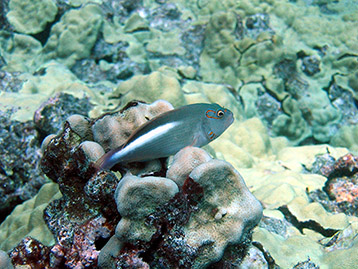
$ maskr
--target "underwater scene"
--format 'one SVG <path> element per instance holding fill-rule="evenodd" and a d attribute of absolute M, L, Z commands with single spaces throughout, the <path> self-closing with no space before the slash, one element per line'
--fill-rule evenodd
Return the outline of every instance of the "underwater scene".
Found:
<path fill-rule="evenodd" d="M 358 268 L 358 0 L 24 0 L 0 0 L 0 268 L 285 268 Z"/>

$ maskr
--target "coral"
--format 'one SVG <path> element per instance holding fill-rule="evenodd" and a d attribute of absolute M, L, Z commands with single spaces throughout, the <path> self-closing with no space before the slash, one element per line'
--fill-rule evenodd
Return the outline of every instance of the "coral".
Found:
<path fill-rule="evenodd" d="M 358 249 L 355 238 L 358 231 L 357 227 L 358 223 L 354 221 L 353 223 L 341 231 L 330 238 L 325 239 L 320 242 L 328 253 L 324 259 L 325 264 L 329 264 L 333 267 L 351 268 L 355 266 L 358 261 L 357 257 L 353 255 Z M 346 257 L 351 257 L 347 260 Z"/>
<path fill-rule="evenodd" d="M 73 66 L 76 60 L 88 57 L 95 42 L 102 22 L 102 13 L 100 8 L 96 5 L 92 4 L 88 4 L 77 10 L 69 10 L 62 16 L 59 22 L 52 26 L 50 35 L 43 49 L 42 57 L 44 61 L 52 59 L 56 59 L 69 67 Z"/>
<path fill-rule="evenodd" d="M 4 0 L 0 2 L 0 74 L 1 82 L 0 109 L 7 113 L 1 133 L 11 144 L 4 144 L 2 183 L 13 177 L 20 183 L 35 179 L 35 184 L 18 187 L 8 184 L 2 187 L 2 191 L 24 195 L 29 199 L 42 184 L 35 164 L 41 154 L 37 143 L 50 133 L 42 143 L 43 167 L 51 179 L 59 183 L 63 198 L 52 202 L 45 211 L 47 221 L 56 241 L 39 221 L 46 202 L 25 212 L 34 218 L 22 217 L 29 227 L 40 227 L 35 232 L 28 231 L 14 212 L 8 219 L 15 219 L 12 234 L 0 242 L 17 244 L 23 236 L 35 236 L 41 243 L 30 237 L 25 238 L 13 252 L 12 260 L 16 266 L 66 267 L 96 267 L 98 253 L 102 251 L 108 267 L 115 266 L 191 267 L 205 254 L 184 240 L 186 229 L 200 212 L 208 191 L 188 177 L 194 167 L 188 160 L 203 165 L 213 162 L 210 158 L 224 159 L 240 170 L 250 190 L 261 200 L 265 208 L 263 221 L 253 233 L 255 242 L 252 247 L 249 233 L 240 243 L 224 248 L 222 259 L 212 264 L 211 268 L 242 264 L 249 267 L 256 258 L 261 262 L 256 266 L 271 267 L 354 267 L 357 262 L 356 218 L 357 204 L 357 179 L 354 155 L 343 156 L 349 151 L 357 151 L 358 95 L 356 30 L 358 26 L 357 5 L 351 0 L 274 1 L 224 0 L 199 1 L 83 0 L 32 1 Z M 196 102 L 217 102 L 233 111 L 237 121 L 222 137 L 205 148 L 212 156 L 197 149 L 189 149 L 168 168 L 168 159 L 113 167 L 115 171 L 96 174 L 93 164 L 109 147 L 121 145 L 134 129 L 156 115 L 171 108 L 169 104 L 156 107 L 135 102 L 118 113 L 119 108 L 133 99 L 151 102 L 158 98 L 168 99 L 175 107 Z M 125 244 L 115 236 L 115 227 L 121 217 L 115 209 L 114 191 L 121 176 L 128 169 L 135 177 L 167 177 L 178 183 L 179 192 L 143 220 L 143 227 L 150 227 L 154 233 L 152 237 L 135 245 Z M 57 94 L 77 104 L 59 110 L 54 107 L 61 106 Z M 51 97 L 57 102 L 37 109 Z M 323 143 L 332 145 L 293 147 L 286 147 Z M 219 218 L 224 212 L 215 212 L 209 218 Z M 30 122 L 35 114 L 36 125 Z M 39 137 L 34 128 L 41 132 Z"/>
<path fill-rule="evenodd" d="M 238 265 L 243 268 L 267 268 L 269 265 L 261 250 L 256 247 L 252 245 L 250 245 L 249 250 L 248 248 L 247 253 L 241 249 L 237 247 L 228 247 L 229 251 L 228 251 L 223 255 L 227 255 L 230 257 L 225 259 L 225 263 L 221 263 L 219 262 L 215 264 L 210 268 L 213 268 L 215 266 L 219 266 L 219 268 L 225 268 L 233 266 L 238 266 Z M 246 255 L 242 259 L 243 254 Z"/>
<path fill-rule="evenodd" d="M 109 102 L 104 102 L 99 95 L 95 93 L 95 90 L 88 87 L 77 79 L 73 73 L 63 65 L 53 62 L 52 62 L 44 66 L 34 74 L 24 74 L 20 77 L 26 81 L 22 85 L 21 90 L 15 93 L 5 92 L 0 98 L 0 103 L 7 104 L 8 107 L 16 108 L 12 115 L 12 119 L 22 121 L 32 120 L 36 111 L 43 103 L 47 102 L 52 98 L 53 100 L 59 98 L 54 96 L 57 93 L 67 93 L 59 96 L 66 97 L 67 100 L 74 100 L 74 98 L 85 99 L 78 104 L 83 104 L 84 113 L 86 113 L 91 107 L 86 100 L 86 97 L 91 97 L 91 103 L 95 105 L 97 109 L 95 113 L 101 113 L 102 106 L 110 107 Z M 76 104 L 72 104 L 72 113 L 80 113 L 79 108 L 75 109 Z M 66 94 L 70 94 L 75 97 L 72 97 Z M 93 109 L 89 114 L 93 113 Z M 61 112 L 59 113 L 63 114 L 66 112 Z"/>
<path fill-rule="evenodd" d="M 82 266 L 95 266 L 102 240 L 106 240 L 114 231 L 114 225 L 118 222 L 120 215 L 114 213 L 115 206 L 114 191 L 119 179 L 113 173 L 103 172 L 94 175 L 95 169 L 93 163 L 105 153 L 101 145 L 91 140 L 99 134 L 104 127 L 108 131 L 108 124 L 96 125 L 96 121 L 101 121 L 103 117 L 91 121 L 80 115 L 73 115 L 67 118 L 61 133 L 56 136 L 52 135 L 45 139 L 42 146 L 43 156 L 41 163 L 42 169 L 47 176 L 57 183 L 63 196 L 49 204 L 44 211 L 45 221 L 55 237 L 56 244 L 47 251 L 56 258 L 50 260 L 49 267 L 64 265 L 69 267 Z M 155 115 L 172 108 L 170 104 L 164 101 L 158 101 L 151 105 L 147 105 L 133 102 L 127 106 L 120 112 L 105 116 L 118 120 L 118 124 L 123 127 L 118 139 L 125 139 L 136 127 Z M 18 264 L 28 264 L 25 259 Z M 107 138 L 115 141 L 114 137 L 107 136 Z M 146 167 L 140 170 L 145 173 Z"/>
<path fill-rule="evenodd" d="M 273 139 L 268 136 L 266 128 L 258 118 L 252 118 L 243 122 L 234 122 L 232 126 L 223 134 L 219 141 L 213 141 L 210 145 L 215 151 L 217 156 L 231 163 L 236 167 L 249 168 L 254 166 L 256 158 L 264 158 L 265 156 L 269 156 L 287 145 L 287 139 L 277 138 Z M 230 151 L 226 150 L 230 147 Z"/>
<path fill-rule="evenodd" d="M 303 269 L 307 268 L 317 269 L 321 268 L 314 263 L 312 262 L 311 261 L 309 257 L 306 261 L 300 262 L 296 264 L 293 268 L 296 269 Z"/>
<path fill-rule="evenodd" d="M 204 49 L 200 57 L 200 65 L 201 69 L 200 73 L 202 76 L 204 81 L 217 82 L 223 82 L 223 78 L 226 83 L 236 87 L 239 83 L 236 77 L 238 72 L 235 69 L 238 65 L 239 60 L 241 55 L 239 51 L 235 46 L 235 42 L 236 38 L 240 38 L 240 34 L 242 26 L 241 20 L 236 15 L 234 12 L 216 12 L 211 18 L 205 31 L 205 44 Z M 222 72 L 217 73 L 217 69 Z M 224 71 L 227 74 L 223 74 Z"/>
<path fill-rule="evenodd" d="M 306 75 L 311 76 L 315 75 L 315 74 L 320 72 L 320 66 L 319 68 L 320 62 L 320 61 L 317 57 L 313 56 L 304 56 L 302 60 L 302 67 L 301 65 L 302 70 Z"/>
<path fill-rule="evenodd" d="M 79 60 L 71 67 L 71 70 L 78 78 L 87 83 L 93 83 L 107 80 L 115 83 L 119 80 L 123 80 L 128 79 L 134 75 L 145 73 L 148 71 L 148 64 L 144 62 L 136 62 L 130 59 L 126 51 L 129 45 L 127 41 L 119 42 L 115 44 L 110 44 L 99 38 L 95 44 L 92 50 L 91 58 L 87 58 Z"/>
<path fill-rule="evenodd" d="M 146 48 L 149 52 L 157 54 L 166 55 L 184 55 L 186 51 L 185 50 L 181 45 L 181 42 L 178 36 L 179 32 L 178 31 L 174 31 L 165 33 L 163 33 L 156 31 L 152 31 L 154 36 L 157 36 L 155 38 L 151 39 Z"/>
<path fill-rule="evenodd" d="M 179 82 L 174 77 L 168 76 L 160 72 L 154 72 L 149 75 L 141 75 L 135 76 L 128 80 L 120 84 L 113 93 L 113 97 L 122 96 L 121 101 L 125 104 L 132 100 L 139 100 L 147 102 L 153 102 L 158 99 L 166 100 L 171 103 L 174 107 L 177 107 L 185 104 L 184 96 L 181 90 Z"/>
<path fill-rule="evenodd" d="M 311 135 L 311 131 L 308 126 L 307 122 L 305 121 L 301 111 L 298 107 L 298 104 L 296 100 L 288 98 L 283 102 L 283 108 L 286 114 L 282 114 L 277 117 L 273 122 L 273 130 L 276 135 L 285 136 L 290 140 L 296 143 L 300 142 L 306 138 Z"/>
<path fill-rule="evenodd" d="M 51 60 L 61 62 L 70 68 L 82 81 L 101 84 L 101 92 L 109 93 L 117 82 L 133 77 L 142 80 L 149 74 L 159 70 L 171 70 L 180 84 L 185 86 L 188 78 L 196 80 L 191 82 L 221 83 L 230 86 L 229 104 L 244 101 L 243 118 L 259 116 L 270 129 L 270 134 L 287 136 L 294 144 L 321 143 L 329 142 L 339 129 L 356 121 L 356 109 L 352 99 L 342 96 L 338 98 L 326 96 L 333 84 L 348 92 L 356 99 L 356 72 L 357 64 L 355 52 L 356 45 L 349 37 L 354 35 L 349 31 L 343 31 L 347 23 L 353 30 L 357 23 L 354 15 L 343 13 L 342 6 L 337 3 L 307 5 L 302 2 L 257 2 L 213 1 L 195 4 L 182 1 L 171 3 L 158 2 L 152 5 L 148 2 L 112 1 L 95 1 L 60 1 L 56 3 L 59 13 L 48 34 L 46 30 L 34 36 L 15 33 L 11 30 L 1 33 L 1 52 L 5 70 L 32 73 L 39 70 Z M 120 89 L 110 97 L 119 98 L 124 105 L 136 95 L 147 101 L 169 97 L 157 88 L 158 94 L 153 94 L 155 86 L 148 91 L 143 91 L 144 85 L 136 85 L 142 90 L 134 90 L 132 96 L 127 89 Z M 192 83 L 182 91 L 173 82 L 162 86 L 175 88 L 173 94 L 180 97 L 168 99 L 176 106 L 185 104 L 181 92 L 192 87 Z M 36 7 L 39 1 L 25 1 L 24 5 L 28 8 Z M 196 94 L 187 94 L 186 101 L 204 97 Z M 329 16 L 326 9 L 332 12 L 341 12 L 342 18 Z M 285 123 L 289 125 L 288 132 L 284 130 Z M 288 96 L 296 102 L 285 101 Z M 46 16 L 42 16 L 40 21 L 45 21 Z M 193 70 L 184 73 L 190 66 Z M 50 2 L 44 1 L 40 5 L 45 5 Z M 13 98 L 5 98 L 8 103 Z M 259 90 L 255 94 L 255 85 Z M 265 106 L 268 100 L 271 105 Z M 156 96 L 152 100 L 150 94 Z"/>
<path fill-rule="evenodd" d="M 171 179 L 148 177 L 141 179 L 130 176 L 125 176 L 117 187 L 117 207 L 123 217 L 117 226 L 115 235 L 102 250 L 99 257 L 100 265 L 105 268 L 114 268 L 114 264 L 118 266 L 132 266 L 138 262 L 145 266 L 154 266 L 159 263 L 166 267 L 176 267 L 181 266 L 199 268 L 204 267 L 221 259 L 227 247 L 231 245 L 244 249 L 250 243 L 243 243 L 254 226 L 259 222 L 262 212 L 262 206 L 247 189 L 243 180 L 236 170 L 229 164 L 223 161 L 213 160 L 201 163 L 193 163 L 191 167 L 192 170 L 179 192 L 175 183 Z M 194 148 L 185 148 L 175 156 L 173 166 L 179 166 L 187 161 L 180 155 L 193 156 L 199 152 Z M 156 187 L 153 192 L 153 182 L 157 182 Z"/>
<path fill-rule="evenodd" d="M 32 267 L 39 266 L 42 268 L 49 268 L 50 264 L 50 247 L 47 247 L 37 240 L 30 237 L 25 237 L 15 248 L 10 251 L 10 257 L 13 263 L 16 267 L 21 266 L 27 266 Z"/>
<path fill-rule="evenodd" d="M 41 43 L 33 37 L 29 35 L 19 34 L 15 33 L 1 32 L 0 35 L 0 50 L 2 57 L 7 64 L 2 68 L 10 72 L 34 72 L 41 63 L 38 59 L 38 57 L 41 53 L 42 49 Z"/>
<path fill-rule="evenodd" d="M 349 220 L 346 215 L 342 213 L 338 214 L 332 214 L 325 211 L 324 207 L 320 204 L 315 202 L 311 202 L 303 196 L 300 197 L 298 196 L 287 204 L 287 208 L 291 214 L 295 216 L 299 222 L 309 222 L 307 221 L 319 223 L 319 226 L 326 230 L 328 235 L 330 231 L 343 229 L 349 225 Z"/>
<path fill-rule="evenodd" d="M 338 210 L 334 210 L 334 206 L 328 203 L 328 195 L 326 195 L 327 200 L 324 199 L 324 190 L 331 177 L 338 171 L 354 171 L 355 163 L 354 158 L 338 158 L 347 153 L 347 150 L 325 146 L 285 147 L 275 156 L 279 162 L 274 165 L 272 161 L 267 164 L 260 162 L 260 168 L 256 167 L 253 171 L 242 171 L 247 183 L 253 186 L 253 193 L 265 206 L 263 222 L 260 223 L 260 228 L 255 229 L 253 233 L 253 240 L 261 243 L 263 247 L 271 256 L 277 265 L 289 268 L 310 257 L 311 262 L 321 267 L 331 265 L 334 251 L 327 253 L 319 240 L 326 242 L 332 240 L 350 225 L 356 225 L 358 219 L 349 217 L 348 210 L 344 214 Z M 347 255 L 356 249 L 356 244 L 352 244 L 344 250 Z M 288 255 L 294 246 L 295 252 L 295 257 Z M 335 159 L 341 160 L 335 163 Z"/>
<path fill-rule="evenodd" d="M 156 211 L 156 208 L 168 202 L 179 191 L 177 186 L 171 179 L 156 177 L 146 177 L 142 178 L 126 175 L 128 176 L 123 177 L 116 189 L 115 197 L 118 211 L 122 217 L 116 228 L 116 238 L 124 243 L 135 244 L 137 240 L 142 241 L 149 241 L 156 231 L 154 227 L 149 226 L 147 227 L 143 225 L 147 216 Z"/>
<path fill-rule="evenodd" d="M 199 166 L 193 170 L 189 176 L 203 188 L 204 195 L 203 200 L 198 203 L 199 210 L 188 222 L 186 235 L 188 240 L 188 244 L 198 248 L 205 248 L 202 242 L 210 240 L 210 250 L 204 250 L 204 255 L 198 257 L 195 261 L 195 265 L 203 266 L 209 262 L 214 261 L 219 259 L 228 244 L 236 244 L 240 243 L 254 226 L 260 221 L 262 214 L 262 208 L 260 203 L 249 191 L 239 173 L 229 164 L 225 162 L 216 160 L 212 160 Z M 206 226 L 201 223 L 205 220 L 207 221 Z"/>
<path fill-rule="evenodd" d="M 44 30 L 46 24 L 51 22 L 54 20 L 57 13 L 57 7 L 55 3 L 51 0 L 41 1 L 36 0 L 30 1 L 31 0 L 26 1 L 12 0 L 9 3 L 10 10 L 7 14 L 7 18 L 14 27 L 18 32 L 28 34 L 36 34 Z"/>
<path fill-rule="evenodd" d="M 7 19 L 6 18 L 6 14 L 7 14 L 9 10 L 9 6 L 8 5 L 10 0 L 5 0 L 1 2 L 0 5 L 1 12 L 0 13 L 0 29 L 3 30 L 10 30 L 11 28 Z"/>
<path fill-rule="evenodd" d="M 167 172 L 166 177 L 172 179 L 178 186 L 182 186 L 189 175 L 194 168 L 199 165 L 203 163 L 207 162 L 212 159 L 209 154 L 204 150 L 200 148 L 192 147 L 186 147 L 180 151 L 175 155 L 172 163 Z"/>
<path fill-rule="evenodd" d="M 331 143 L 333 146 L 340 147 L 346 147 L 350 149 L 353 152 L 357 153 L 358 151 L 358 142 L 357 138 L 358 130 L 358 125 L 353 125 L 351 126 L 343 126 L 333 137 Z"/>
<path fill-rule="evenodd" d="M 62 133 L 49 141 L 46 140 L 47 146 L 42 147 L 45 149 L 43 158 L 41 164 L 42 170 L 53 180 L 59 184 L 60 190 L 63 195 L 60 199 L 54 201 L 48 205 L 44 212 L 45 220 L 56 240 L 56 244 L 52 247 L 51 252 L 55 254 L 56 259 L 51 261 L 50 267 L 56 266 L 56 264 L 63 264 L 69 267 L 82 266 L 88 266 L 96 263 L 98 252 L 95 243 L 102 238 L 110 237 L 110 232 L 114 229 L 113 222 L 117 221 L 115 217 L 108 218 L 113 214 L 111 209 L 114 205 L 113 192 L 115 190 L 105 186 L 109 183 L 111 187 L 117 183 L 116 177 L 110 173 L 102 173 L 90 180 L 91 177 L 95 170 L 92 164 L 93 158 L 98 159 L 104 151 L 98 151 L 98 147 L 100 147 L 97 143 L 86 141 L 71 129 L 70 124 L 66 122 Z M 98 189 L 102 184 L 104 189 Z"/>
<path fill-rule="evenodd" d="M 177 157 L 172 165 L 178 171 L 173 174 L 173 178 L 186 177 L 180 189 L 172 179 L 161 177 L 167 173 L 166 163 L 153 161 L 146 164 L 130 164 L 126 169 L 139 176 L 128 174 L 120 180 L 113 172 L 107 171 L 97 172 L 93 163 L 105 153 L 103 149 L 111 138 L 114 144 L 127 137 L 139 125 L 158 114 L 173 107 L 167 102 L 157 101 L 149 105 L 136 102 L 130 103 L 119 112 L 108 114 L 96 119 L 87 119 L 83 116 L 75 115 L 68 117 L 61 132 L 56 135 L 51 135 L 43 141 L 41 167 L 44 173 L 52 180 L 58 184 L 62 196 L 54 200 L 49 197 L 52 192 L 45 189 L 57 185 L 49 184 L 44 186 L 28 211 L 16 209 L 29 215 L 27 228 L 35 228 L 29 231 L 23 229 L 10 233 L 13 239 L 9 240 L 9 232 L 14 230 L 14 224 L 21 221 L 12 213 L 1 227 L 8 239 L 4 249 L 15 247 L 10 254 L 13 264 L 31 266 L 37 261 L 45 267 L 89 267 L 97 265 L 98 257 L 101 250 L 100 263 L 104 266 L 124 266 L 128 264 L 182 264 L 200 266 L 220 260 L 229 244 L 233 244 L 242 251 L 238 258 L 242 258 L 246 253 L 245 249 L 250 245 L 249 235 L 251 230 L 258 222 L 261 216 L 262 209 L 260 204 L 248 190 L 238 172 L 226 162 L 212 160 L 204 150 L 188 147 Z M 93 141 L 104 129 L 108 130 L 108 124 L 102 120 L 106 118 L 115 120 L 121 127 L 119 136 L 107 135 L 100 143 Z M 189 165 L 184 173 L 178 169 L 184 167 L 182 163 L 187 160 L 180 155 L 195 157 L 195 153 L 203 157 L 201 161 Z M 151 259 L 151 254 L 158 246 L 162 237 L 161 247 Z M 43 222 L 42 214 L 46 223 L 54 238 L 49 233 Z M 45 202 L 38 202 L 43 195 L 48 195 Z M 144 251 L 148 257 L 138 257 L 139 253 Z M 203 219 L 211 220 L 207 224 L 202 223 Z M 179 235 L 183 239 L 182 243 L 176 239 Z M 18 243 L 23 236 L 27 236 L 22 242 Z M 230 230 L 236 230 L 234 237 Z M 102 250 L 103 244 L 108 241 L 107 245 Z M 116 203 L 119 214 L 115 211 Z"/>
<path fill-rule="evenodd" d="M 356 107 L 354 94 L 348 89 L 341 86 L 334 81 L 329 86 L 326 90 L 328 94 L 329 99 L 330 99 L 334 107 L 338 109 L 341 113 L 341 118 L 338 124 L 338 128 L 339 127 L 343 126 L 342 131 L 338 130 L 336 136 L 340 136 L 340 133 L 345 129 L 344 126 L 347 125 L 354 125 L 358 123 L 358 119 L 356 116 L 358 112 L 358 108 Z M 330 142 L 334 144 L 335 137 L 334 139 L 334 135 Z"/>
<path fill-rule="evenodd" d="M 26 236 L 30 236 L 46 245 L 50 245 L 54 243 L 54 239 L 53 236 L 43 220 L 43 211 L 50 202 L 61 197 L 57 184 L 52 183 L 48 183 L 43 185 L 35 197 L 26 201 L 22 204 L 17 206 L 13 211 L 2 223 L 0 227 L 0 249 L 8 251 L 14 247 Z"/>

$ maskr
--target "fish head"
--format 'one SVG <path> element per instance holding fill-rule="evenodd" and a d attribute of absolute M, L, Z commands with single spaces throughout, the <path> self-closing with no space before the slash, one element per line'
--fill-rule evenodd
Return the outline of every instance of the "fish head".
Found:
<path fill-rule="evenodd" d="M 213 140 L 219 136 L 233 123 L 234 119 L 233 113 L 228 109 L 224 108 L 217 104 L 212 104 L 205 112 L 204 130 L 209 140 Z"/>

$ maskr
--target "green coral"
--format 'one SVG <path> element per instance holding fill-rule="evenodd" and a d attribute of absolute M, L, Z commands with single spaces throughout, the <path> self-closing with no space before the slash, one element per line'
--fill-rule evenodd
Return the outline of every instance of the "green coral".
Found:
<path fill-rule="evenodd" d="M 356 124 L 357 125 L 347 126 L 343 126 L 333 137 L 331 141 L 331 145 L 338 147 L 345 147 L 356 153 L 358 153 L 358 125 Z"/>
<path fill-rule="evenodd" d="M 11 0 L 9 3 L 9 7 L 10 11 L 6 15 L 8 20 L 14 27 L 18 32 L 28 34 L 35 34 L 43 31 L 48 23 L 53 21 L 57 13 L 57 7 L 53 0 Z"/>
<path fill-rule="evenodd" d="M 175 54 L 180 55 L 184 55 L 186 51 L 185 50 L 181 45 L 181 41 L 179 37 L 179 29 L 168 32 L 163 32 L 158 30 L 152 29 L 151 32 L 153 33 L 153 37 L 148 43 L 146 47 L 147 51 L 164 55 L 173 55 Z"/>
<path fill-rule="evenodd" d="M 243 28 L 241 20 L 237 12 L 229 11 L 216 11 L 210 18 L 205 33 L 205 42 L 203 51 L 200 57 L 200 74 L 206 82 L 226 83 L 236 88 L 241 84 L 241 81 L 260 80 L 262 76 L 269 77 L 271 74 L 271 68 L 266 65 L 273 65 L 273 60 L 278 58 L 284 53 L 281 49 L 282 42 L 280 38 L 268 32 L 261 32 L 255 40 L 251 38 L 242 36 L 239 29 Z"/>
<path fill-rule="evenodd" d="M 77 10 L 73 9 L 65 13 L 59 22 L 52 27 L 50 36 L 43 50 L 43 58 L 45 62 L 51 59 L 55 59 L 70 67 L 76 62 L 74 61 L 84 58 L 89 57 L 92 48 L 97 38 L 102 22 L 102 11 L 97 5 L 89 4 Z"/>
<path fill-rule="evenodd" d="M 311 135 L 311 132 L 307 123 L 304 119 L 301 111 L 299 108 L 298 102 L 292 98 L 288 98 L 283 101 L 282 105 L 285 112 L 285 114 L 282 114 L 276 118 L 273 122 L 273 130 L 276 135 L 283 136 L 287 137 L 290 140 L 296 143 L 298 143 Z"/>
<path fill-rule="evenodd" d="M 4 69 L 11 72 L 28 72 L 32 73 L 40 64 L 37 58 L 40 54 L 42 50 L 42 46 L 40 42 L 34 38 L 28 35 L 20 34 L 14 34 L 12 35 L 6 32 L 0 32 L 0 53 L 5 60 L 7 64 Z"/>
<path fill-rule="evenodd" d="M 105 20 L 103 23 L 102 32 L 103 38 L 106 42 L 110 44 L 114 44 L 120 42 L 126 42 L 130 46 L 126 49 L 126 53 L 131 60 L 138 63 L 147 63 L 147 53 L 145 49 L 144 44 L 148 42 L 151 39 L 152 35 L 150 31 L 142 31 L 130 33 L 126 32 L 127 31 L 131 32 L 132 31 L 140 29 L 146 25 L 145 19 L 141 19 L 136 15 L 132 15 L 127 21 L 125 25 L 122 25 L 120 21 L 120 17 L 114 16 L 112 22 Z"/>
<path fill-rule="evenodd" d="M 16 207 L 10 215 L 3 222 L 0 227 L 0 250 L 8 251 L 14 247 L 26 236 L 31 236 L 46 245 L 51 245 L 55 242 L 52 234 L 45 223 L 43 217 L 43 211 L 50 201 L 61 197 L 57 184 L 53 183 L 48 183 L 43 185 L 38 194 L 33 198 Z"/>
<path fill-rule="evenodd" d="M 237 67 L 240 56 L 240 52 L 236 49 L 235 44 L 236 37 L 235 36 L 235 31 L 237 23 L 237 18 L 235 13 L 231 12 L 216 12 L 211 18 L 205 32 L 205 46 L 200 58 L 200 66 L 201 68 L 200 73 L 202 76 L 204 81 L 212 82 L 216 82 L 216 83 L 225 81 L 229 84 L 235 86 L 239 83 L 236 77 L 235 67 Z"/>
<path fill-rule="evenodd" d="M 133 13 L 128 19 L 125 24 L 123 30 L 127 33 L 129 33 L 142 30 L 149 30 L 148 22 L 137 13 Z"/>
<path fill-rule="evenodd" d="M 147 102 L 153 102 L 158 99 L 163 99 L 169 101 L 175 107 L 177 107 L 185 104 L 185 100 L 178 80 L 174 77 L 169 76 L 157 71 L 147 75 L 139 75 L 135 76 L 128 80 L 121 83 L 114 92 L 112 96 L 122 96 L 121 100 L 123 104 L 125 104 L 133 100 L 139 100 Z"/>
<path fill-rule="evenodd" d="M 339 111 L 331 106 L 328 106 L 324 108 L 313 109 L 312 112 L 313 119 L 312 122 L 313 126 L 312 127 L 313 137 L 317 140 L 321 142 L 329 142 L 334 134 L 336 130 L 335 131 L 335 126 L 341 118 L 341 115 Z"/>

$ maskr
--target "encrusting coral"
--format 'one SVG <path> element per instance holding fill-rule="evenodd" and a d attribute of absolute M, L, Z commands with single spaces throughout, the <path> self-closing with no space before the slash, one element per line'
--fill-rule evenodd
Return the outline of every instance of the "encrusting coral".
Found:
<path fill-rule="evenodd" d="M 114 166 L 113 170 L 127 171 L 126 175 L 120 179 L 119 174 L 108 170 L 97 172 L 94 162 L 102 156 L 104 152 L 123 143 L 136 128 L 157 115 L 173 108 L 171 104 L 161 99 L 151 104 L 132 102 L 118 112 L 108 113 L 96 119 L 92 119 L 79 115 L 68 116 L 61 132 L 56 135 L 51 135 L 43 140 L 41 166 L 44 173 L 53 181 L 58 184 L 62 197 L 49 203 L 44 210 L 44 220 L 55 240 L 55 244 L 50 246 L 27 235 L 9 254 L 14 266 L 21 265 L 51 267 L 94 267 L 99 265 L 105 268 L 113 268 L 125 266 L 155 266 L 161 264 L 167 267 L 190 266 L 198 268 L 220 261 L 227 251 L 240 248 L 240 260 L 244 257 L 250 245 L 250 233 L 262 217 L 262 206 L 249 191 L 238 172 L 228 163 L 224 161 L 213 160 L 207 152 L 202 149 L 190 147 L 185 148 L 175 156 L 169 170 L 166 160 L 129 164 L 124 167 Z M 33 252 L 27 253 L 28 247 Z"/>

